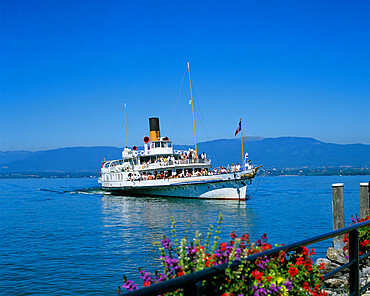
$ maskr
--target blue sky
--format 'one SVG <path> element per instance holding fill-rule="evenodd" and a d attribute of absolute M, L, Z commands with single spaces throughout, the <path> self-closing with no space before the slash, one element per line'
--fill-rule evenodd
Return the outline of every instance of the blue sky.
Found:
<path fill-rule="evenodd" d="M 186 72 L 186 62 L 190 61 L 191 74 L 196 112 L 197 140 L 202 141 L 223 138 L 233 138 L 240 117 L 243 117 L 243 135 L 268 137 L 291 136 L 313 137 L 324 142 L 370 144 L 370 14 L 370 3 L 366 1 L 126 1 L 15 1 L 0 1 L 0 151 L 15 150 L 40 150 L 63 147 L 104 145 L 121 147 L 125 145 L 124 102 L 127 102 L 128 132 L 129 146 L 142 144 L 142 138 L 148 134 L 148 117 L 160 116 L 161 132 L 180 144 L 190 144 L 194 142 L 188 77 Z"/>

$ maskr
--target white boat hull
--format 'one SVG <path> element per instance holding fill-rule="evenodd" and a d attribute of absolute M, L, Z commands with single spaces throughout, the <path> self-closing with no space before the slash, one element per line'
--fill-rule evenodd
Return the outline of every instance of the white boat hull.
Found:
<path fill-rule="evenodd" d="M 245 200 L 247 187 L 252 181 L 255 174 L 254 170 L 250 170 L 242 172 L 224 174 L 209 176 L 201 176 L 185 178 L 179 178 L 138 181 L 128 181 L 124 182 L 120 181 L 111 181 L 107 182 L 99 181 L 102 185 L 102 188 L 115 194 L 123 194 L 137 196 L 164 196 L 190 198 L 213 199 Z"/>

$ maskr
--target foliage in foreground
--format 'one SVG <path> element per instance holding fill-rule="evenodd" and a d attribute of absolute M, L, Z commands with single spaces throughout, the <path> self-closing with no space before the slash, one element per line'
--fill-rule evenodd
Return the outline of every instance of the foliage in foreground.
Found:
<path fill-rule="evenodd" d="M 359 254 L 360 256 L 370 252 L 370 225 L 357 229 L 359 230 L 359 244 L 360 242 L 359 249 Z M 356 214 L 355 218 L 351 217 L 352 223 L 349 225 L 352 225 L 370 220 L 370 215 L 364 218 L 360 219 Z M 349 248 L 349 235 L 347 232 L 343 240 L 345 244 L 343 248 L 344 252 L 348 252 Z M 346 255 L 346 256 L 348 260 L 348 255 Z"/>
<path fill-rule="evenodd" d="M 314 253 L 314 249 L 310 250 L 303 246 L 299 251 L 288 253 L 282 252 L 272 256 L 259 258 L 253 263 L 242 262 L 237 269 L 226 269 L 225 273 L 203 282 L 203 295 L 219 295 L 223 296 L 230 295 L 253 295 L 257 296 L 280 295 L 327 295 L 321 288 L 322 275 L 318 269 L 323 269 L 324 265 L 318 266 L 314 264 L 311 258 Z M 272 249 L 272 245 L 267 243 L 267 237 L 265 233 L 256 243 L 251 243 L 247 234 L 237 236 L 235 232 L 230 233 L 230 242 L 220 242 L 220 227 L 222 219 L 221 214 L 214 237 L 212 224 L 205 239 L 197 232 L 191 241 L 186 236 L 179 241 L 176 237 L 176 225 L 172 218 L 172 225 L 173 241 L 166 237 L 158 244 L 163 268 L 162 274 L 157 271 L 153 274 L 144 270 L 139 269 L 144 287 L 191 273 L 210 267 L 245 258 L 251 255 Z M 122 288 L 129 291 L 135 290 L 139 287 L 131 281 L 125 279 Z M 182 295 L 182 291 L 177 289 L 164 295 Z"/>

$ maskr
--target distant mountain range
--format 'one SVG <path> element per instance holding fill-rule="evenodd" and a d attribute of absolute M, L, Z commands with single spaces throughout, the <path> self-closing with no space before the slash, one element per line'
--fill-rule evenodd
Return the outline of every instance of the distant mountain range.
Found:
<path fill-rule="evenodd" d="M 346 145 L 326 143 L 311 138 L 293 137 L 266 138 L 256 137 L 245 137 L 244 142 L 244 151 L 249 153 L 249 157 L 254 165 L 263 165 L 264 169 L 302 168 L 335 167 L 347 166 L 352 167 L 370 168 L 370 145 L 358 144 L 346 144 Z M 75 147 L 33 152 L 27 151 L 16 151 L 0 152 L 0 175 L 6 175 L 12 173 L 52 172 L 67 173 L 86 173 L 97 174 L 100 170 L 101 162 L 104 158 L 108 160 L 121 158 L 122 148 L 101 146 L 99 147 Z M 212 159 L 213 166 L 225 165 L 237 162 L 241 163 L 241 144 L 239 139 L 219 139 L 198 144 L 198 153 L 206 152 L 207 156 Z M 190 149 L 191 145 L 175 146 L 174 149 Z"/>

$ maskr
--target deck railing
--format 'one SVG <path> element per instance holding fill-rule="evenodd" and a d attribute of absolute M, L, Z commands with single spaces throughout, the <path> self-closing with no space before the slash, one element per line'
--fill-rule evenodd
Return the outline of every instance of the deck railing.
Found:
<path fill-rule="evenodd" d="M 261 257 L 277 254 L 281 251 L 290 252 L 309 245 L 320 242 L 324 240 L 349 233 L 349 262 L 324 275 L 324 280 L 331 278 L 336 274 L 348 268 L 349 278 L 349 296 L 358 296 L 370 286 L 370 282 L 363 287 L 360 287 L 359 262 L 370 256 L 370 252 L 359 257 L 359 228 L 370 225 L 370 220 L 343 228 L 321 235 L 283 246 L 249 256 L 242 260 L 237 260 L 189 274 L 159 283 L 137 290 L 123 293 L 122 295 L 133 296 L 146 295 L 144 296 L 157 295 L 179 289 L 183 289 L 184 296 L 193 295 L 202 295 L 202 281 L 212 278 L 223 273 L 227 268 L 236 269 L 243 261 L 252 262 Z"/>
<path fill-rule="evenodd" d="M 159 169 L 169 167 L 175 165 L 179 165 L 186 164 L 184 165 L 193 164 L 205 164 L 210 165 L 211 161 L 212 160 L 204 159 L 178 159 L 180 160 L 170 161 L 161 161 L 150 163 L 145 163 L 138 165 L 136 165 L 138 169 L 148 168 L 149 169 Z"/>

